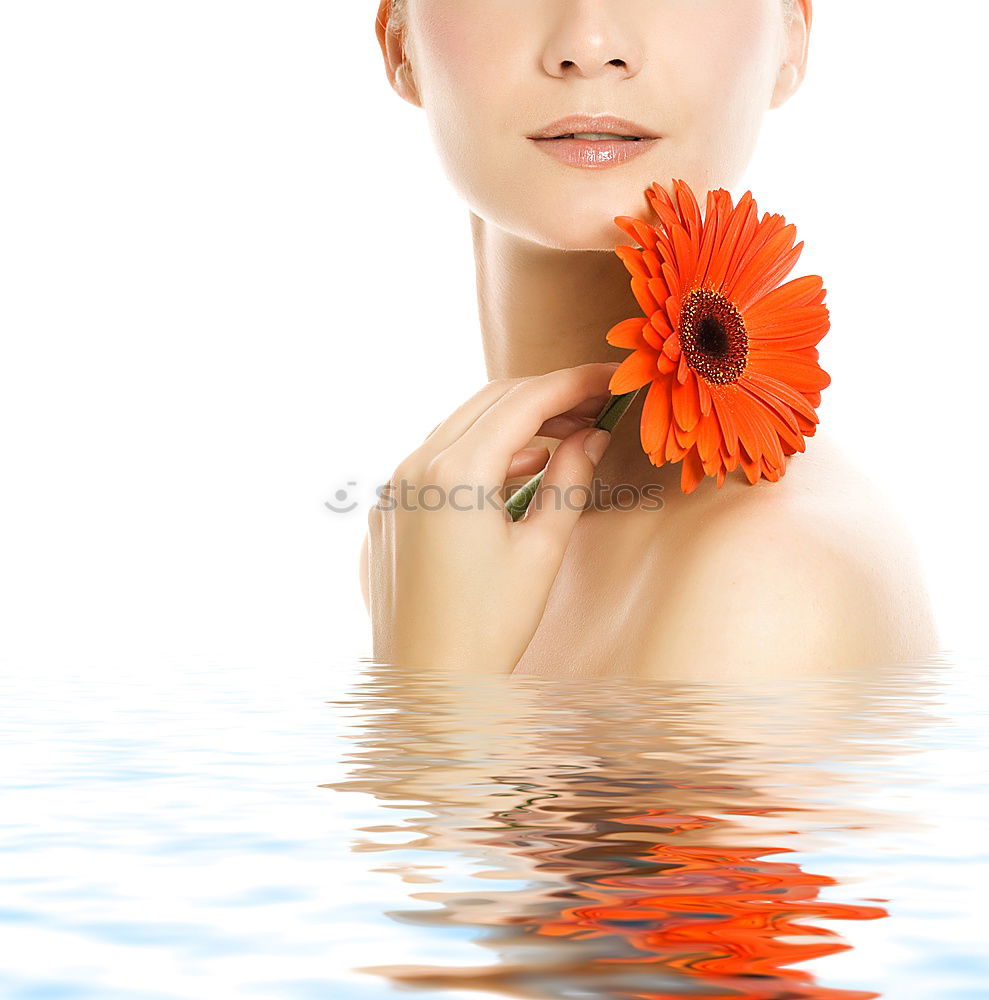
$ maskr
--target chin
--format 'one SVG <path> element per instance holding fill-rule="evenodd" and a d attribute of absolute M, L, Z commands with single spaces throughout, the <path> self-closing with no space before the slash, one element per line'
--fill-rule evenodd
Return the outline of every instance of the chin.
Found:
<path fill-rule="evenodd" d="M 628 237 L 613 221 L 614 215 L 622 213 L 602 213 L 591 217 L 583 213 L 549 219 L 529 220 L 515 231 L 523 238 L 550 249 L 569 251 L 613 251 L 616 246 L 629 243 Z"/>

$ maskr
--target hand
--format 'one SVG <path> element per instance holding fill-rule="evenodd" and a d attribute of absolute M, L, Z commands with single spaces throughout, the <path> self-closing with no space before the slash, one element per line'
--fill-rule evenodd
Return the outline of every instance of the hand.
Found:
<path fill-rule="evenodd" d="M 611 397 L 607 386 L 617 364 L 592 363 L 532 377 L 492 381 L 448 417 L 396 469 L 378 504 L 369 512 L 368 589 L 375 659 L 404 665 L 511 673 L 535 633 L 595 471 L 611 435 L 589 427 Z M 553 452 L 538 490 L 524 518 L 513 523 L 504 508 L 505 479 L 533 475 L 546 465 L 549 449 L 524 447 L 536 436 L 564 438 Z M 588 438 L 596 438 L 601 452 L 590 458 L 583 448 Z"/>

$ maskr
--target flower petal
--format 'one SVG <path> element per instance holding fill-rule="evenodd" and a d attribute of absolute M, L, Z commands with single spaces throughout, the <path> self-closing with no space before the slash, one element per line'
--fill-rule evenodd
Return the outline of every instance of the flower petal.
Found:
<path fill-rule="evenodd" d="M 665 455 L 661 452 L 652 452 L 647 455 L 650 462 L 655 466 L 660 467 L 666 463 Z"/>
<path fill-rule="evenodd" d="M 676 424 L 672 422 L 668 433 L 665 451 L 665 457 L 667 461 L 676 462 L 682 459 L 687 449 L 681 446 L 678 442 L 676 434 Z"/>
<path fill-rule="evenodd" d="M 708 192 L 701 246 L 698 256 L 697 274 L 700 284 L 705 284 L 707 280 L 713 253 L 723 236 L 730 212 L 730 197 L 723 188 Z"/>
<path fill-rule="evenodd" d="M 662 268 L 666 286 L 669 290 L 671 297 L 674 296 L 680 297 L 683 289 L 677 270 L 674 265 L 664 260 Z"/>
<path fill-rule="evenodd" d="M 739 201 L 738 205 L 731 210 L 725 230 L 719 245 L 714 248 L 711 265 L 708 271 L 707 285 L 720 291 L 726 287 L 728 272 L 734 260 L 740 240 L 750 238 L 749 234 L 755 231 L 758 216 L 756 206 L 751 196 L 751 192 L 746 192 Z M 729 197 L 728 201 L 729 207 L 731 202 Z"/>
<path fill-rule="evenodd" d="M 697 377 L 692 371 L 689 376 L 682 384 L 678 381 L 673 383 L 672 390 L 672 399 L 673 413 L 678 425 L 688 431 L 692 430 L 700 419 L 701 415 L 697 386 Z"/>
<path fill-rule="evenodd" d="M 716 391 L 712 393 L 714 411 L 718 419 L 723 443 L 726 454 L 736 454 L 739 449 L 739 442 L 737 424 L 734 418 L 734 409 L 732 398 L 737 392 L 733 389 L 729 391 Z"/>
<path fill-rule="evenodd" d="M 829 311 L 822 304 L 781 310 L 769 318 L 765 312 L 760 315 L 766 319 L 753 321 L 748 314 L 745 318 L 745 325 L 750 341 L 763 342 L 763 346 L 771 350 L 783 349 L 788 350 L 797 348 L 783 345 L 792 343 L 804 347 L 816 345 L 830 329 Z"/>
<path fill-rule="evenodd" d="M 738 307 L 743 310 L 750 304 L 769 291 L 778 282 L 771 282 L 765 287 L 769 274 L 781 258 L 792 248 L 796 233 L 796 228 L 792 223 L 776 233 L 748 260 L 731 285 L 731 294 Z"/>
<path fill-rule="evenodd" d="M 668 193 L 658 182 L 654 182 L 645 194 L 653 210 L 659 217 L 667 230 L 678 223 L 679 219 L 678 214 Z"/>
<path fill-rule="evenodd" d="M 778 379 L 755 371 L 749 368 L 743 377 L 753 391 L 758 391 L 761 396 L 771 395 L 777 398 L 787 405 L 796 413 L 798 420 L 801 415 L 807 420 L 816 424 L 819 420 L 814 408 L 804 395 Z"/>
<path fill-rule="evenodd" d="M 828 323 L 829 313 L 827 307 L 820 303 L 807 306 L 779 308 L 770 313 L 762 311 L 753 315 L 751 310 L 745 314 L 745 326 L 750 337 L 761 339 L 769 339 L 795 335 L 810 331 Z"/>
<path fill-rule="evenodd" d="M 618 216 L 613 218 L 614 223 L 626 234 L 638 243 L 640 243 L 640 227 L 647 224 L 638 219 L 628 216 Z M 656 241 L 655 238 L 655 232 L 653 232 L 648 240 L 643 246 L 648 249 L 654 249 Z"/>
<path fill-rule="evenodd" d="M 697 450 L 702 460 L 705 464 L 718 455 L 719 446 L 722 440 L 717 418 L 714 413 L 710 413 L 706 416 L 702 416 L 700 421 L 696 444 Z"/>
<path fill-rule="evenodd" d="M 667 282 L 660 278 L 649 278 L 648 283 L 649 291 L 654 300 L 661 305 L 669 298 L 670 292 Z"/>
<path fill-rule="evenodd" d="M 693 239 L 700 236 L 702 221 L 699 206 L 691 188 L 682 179 L 673 179 L 674 193 L 680 218 L 685 228 Z"/>
<path fill-rule="evenodd" d="M 686 494 L 690 494 L 705 477 L 704 469 L 696 448 L 691 448 L 684 457 L 681 468 L 681 490 Z"/>
<path fill-rule="evenodd" d="M 633 219 L 631 223 L 632 228 L 639 242 L 644 249 L 655 249 L 657 239 L 659 234 L 654 226 L 643 220 L 637 219 Z"/>
<path fill-rule="evenodd" d="M 722 448 L 721 455 L 726 471 L 730 472 L 735 470 L 738 466 L 741 457 L 744 453 L 744 449 L 739 447 L 733 454 L 727 454 Z"/>
<path fill-rule="evenodd" d="M 746 313 L 745 319 L 747 327 L 751 324 L 758 326 L 772 321 L 775 316 L 785 310 L 813 305 L 817 302 L 817 295 L 823 291 L 823 281 L 818 275 L 809 275 L 793 279 L 768 293 L 753 303 Z"/>
<path fill-rule="evenodd" d="M 723 463 L 721 462 L 719 453 L 716 451 L 712 457 L 706 459 L 701 456 L 702 467 L 706 476 L 715 476 L 718 472 L 723 470 Z"/>
<path fill-rule="evenodd" d="M 748 480 L 751 485 L 755 485 L 760 476 L 760 463 L 758 459 L 754 460 L 748 459 L 743 451 L 740 459 L 740 463 Z"/>
<path fill-rule="evenodd" d="M 648 316 L 659 309 L 661 305 L 653 296 L 649 288 L 649 279 L 634 277 L 631 282 L 631 288 L 638 304 L 646 316 Z"/>
<path fill-rule="evenodd" d="M 732 414 L 734 418 L 742 448 L 749 459 L 754 461 L 760 459 L 762 452 L 762 438 L 756 422 L 751 415 L 751 409 L 746 403 L 744 397 L 736 396 L 734 401 L 736 405 Z"/>
<path fill-rule="evenodd" d="M 692 430 L 686 430 L 674 420 L 672 425 L 676 441 L 680 447 L 686 450 L 694 446 L 697 438 L 698 424 Z"/>
<path fill-rule="evenodd" d="M 673 330 L 663 310 L 658 310 L 649 315 L 650 322 L 656 332 L 664 343 L 673 334 Z"/>
<path fill-rule="evenodd" d="M 782 352 L 752 351 L 747 362 L 747 370 L 777 379 L 797 390 L 811 392 L 821 390 L 830 384 L 831 378 L 815 361 L 804 358 L 793 352 L 787 353 Z"/>
<path fill-rule="evenodd" d="M 799 435 L 799 425 L 793 411 L 773 393 L 766 390 L 763 385 L 752 380 L 748 375 L 744 375 L 736 384 L 739 391 L 747 393 L 755 402 L 775 412 L 794 434 Z"/>
<path fill-rule="evenodd" d="M 700 409 L 703 416 L 707 415 L 711 412 L 712 404 L 711 392 L 706 381 L 703 377 L 697 376 L 697 382 L 698 394 Z"/>
<path fill-rule="evenodd" d="M 782 466 L 778 467 L 763 460 L 762 465 L 763 474 L 765 478 L 772 482 L 776 482 L 783 476 L 785 469 L 785 460 Z"/>
<path fill-rule="evenodd" d="M 675 226 L 671 232 L 675 254 L 675 266 L 679 281 L 679 289 L 682 290 L 688 287 L 696 274 L 699 248 L 694 243 L 685 229 L 680 226 Z"/>
<path fill-rule="evenodd" d="M 648 272 L 648 277 L 655 278 L 661 276 L 661 262 L 655 251 L 651 250 L 643 250 L 641 256 L 643 265 Z"/>
<path fill-rule="evenodd" d="M 640 317 L 623 320 L 608 330 L 605 336 L 607 343 L 613 346 L 633 350 L 649 346 L 643 335 L 643 329 L 648 325 L 648 321 Z"/>
<path fill-rule="evenodd" d="M 664 447 L 667 437 L 672 417 L 671 380 L 659 378 L 653 381 L 646 395 L 641 414 L 640 433 L 643 448 L 647 453 L 660 450 Z"/>
<path fill-rule="evenodd" d="M 677 295 L 671 294 L 664 304 L 667 315 L 668 315 L 671 327 L 675 330 L 679 327 L 681 310 L 681 298 Z"/>
<path fill-rule="evenodd" d="M 778 284 L 794 267 L 804 247 L 804 243 L 800 242 L 771 264 L 770 268 L 744 297 L 737 297 L 739 308 L 743 310 Z"/>
<path fill-rule="evenodd" d="M 643 258 L 643 252 L 636 248 L 619 244 L 614 251 L 632 276 L 648 280 L 650 276 L 649 270 Z"/>
<path fill-rule="evenodd" d="M 613 374 L 609 382 L 609 391 L 615 395 L 622 395 L 636 390 L 658 375 L 656 364 L 659 355 L 653 350 L 637 350 L 623 360 Z"/>
<path fill-rule="evenodd" d="M 785 227 L 785 218 L 781 215 L 772 215 L 765 213 L 752 230 L 748 232 L 740 239 L 726 277 L 725 288 L 734 289 L 739 277 L 758 252 Z"/>

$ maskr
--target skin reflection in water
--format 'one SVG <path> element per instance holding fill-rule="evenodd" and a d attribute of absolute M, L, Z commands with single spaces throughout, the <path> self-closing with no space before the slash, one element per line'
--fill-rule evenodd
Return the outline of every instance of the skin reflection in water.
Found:
<path fill-rule="evenodd" d="M 489 869 L 473 874 L 492 887 L 468 892 L 414 891 L 409 897 L 441 907 L 388 913 L 393 919 L 430 929 L 477 928 L 476 941 L 497 956 L 483 967 L 383 965 L 360 969 L 424 991 L 467 989 L 514 997 L 555 998 L 593 996 L 653 1000 L 685 996 L 849 1000 L 881 996 L 874 992 L 822 987 L 809 972 L 791 966 L 851 948 L 842 935 L 817 921 L 864 921 L 888 917 L 882 900 L 834 901 L 821 891 L 838 883 L 825 873 L 806 870 L 787 854 L 825 849 L 836 838 L 903 828 L 905 821 L 868 806 L 877 767 L 909 750 L 889 743 L 936 721 L 923 707 L 943 665 L 936 660 L 879 669 L 869 678 L 794 681 L 771 689 L 626 681 L 608 684 L 515 677 L 409 676 L 397 667 L 373 664 L 350 701 L 357 745 L 351 780 L 328 787 L 369 793 L 392 807 L 432 813 L 363 832 L 416 833 L 422 838 L 398 849 L 436 853 L 427 865 L 381 866 L 414 886 L 444 881 L 444 858 L 483 858 Z M 364 840 L 353 846 L 357 852 L 395 850 L 394 845 Z M 526 888 L 497 889 L 500 880 L 525 881 Z"/>

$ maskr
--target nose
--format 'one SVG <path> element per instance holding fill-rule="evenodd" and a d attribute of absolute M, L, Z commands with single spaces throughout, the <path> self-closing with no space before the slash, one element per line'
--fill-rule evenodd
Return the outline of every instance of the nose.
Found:
<path fill-rule="evenodd" d="M 585 0 L 563 0 L 557 22 L 549 37 L 543 53 L 543 68 L 548 75 L 563 78 L 575 75 L 579 77 L 594 78 L 607 74 L 623 78 L 634 76 L 640 71 L 642 59 L 641 45 L 627 17 L 623 19 L 617 10 L 625 4 Z"/>

